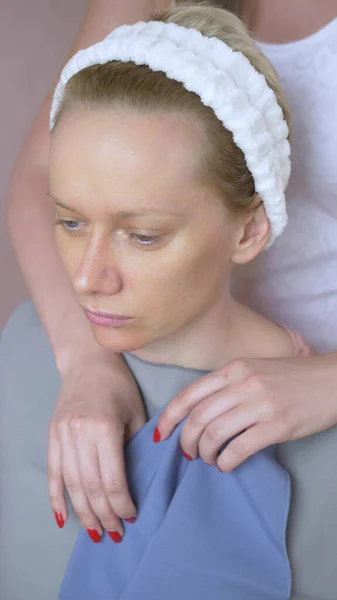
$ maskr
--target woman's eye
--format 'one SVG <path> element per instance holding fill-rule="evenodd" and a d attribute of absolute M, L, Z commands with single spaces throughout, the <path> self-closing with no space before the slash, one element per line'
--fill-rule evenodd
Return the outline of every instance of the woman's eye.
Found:
<path fill-rule="evenodd" d="M 140 245 L 145 246 L 149 246 L 154 245 L 162 240 L 162 236 L 158 235 L 147 235 L 132 233 L 129 234 L 129 235 L 132 241 Z"/>
<path fill-rule="evenodd" d="M 65 230 L 70 231 L 76 231 L 80 229 L 84 224 L 85 223 L 79 221 L 73 220 L 57 219 L 55 225 L 63 227 Z"/>

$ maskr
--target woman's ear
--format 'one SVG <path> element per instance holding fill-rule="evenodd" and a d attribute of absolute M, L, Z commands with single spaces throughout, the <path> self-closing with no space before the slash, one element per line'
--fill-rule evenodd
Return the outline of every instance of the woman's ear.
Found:
<path fill-rule="evenodd" d="M 250 207 L 240 224 L 236 241 L 232 255 L 232 262 L 236 264 L 244 264 L 254 259 L 263 249 L 268 241 L 270 233 L 270 223 L 265 211 L 263 203 L 259 195 L 256 194 Z"/>

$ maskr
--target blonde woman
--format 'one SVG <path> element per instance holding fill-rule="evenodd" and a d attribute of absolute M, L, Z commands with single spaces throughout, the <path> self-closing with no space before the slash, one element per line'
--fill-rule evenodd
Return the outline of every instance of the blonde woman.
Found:
<path fill-rule="evenodd" d="M 47 212 L 47 204 L 42 200 L 32 221 L 36 231 L 20 229 L 25 209 L 32 210 L 45 195 L 47 171 L 47 124 L 48 102 L 34 127 L 31 138 L 34 149 L 32 154 L 29 139 L 14 175 L 10 205 L 11 220 L 18 253 L 31 285 L 32 292 L 49 334 L 63 379 L 63 385 L 50 431 L 50 487 L 53 507 L 57 512 L 60 525 L 67 516 L 67 510 L 63 496 L 63 484 L 80 493 L 70 494 L 76 510 L 82 516 L 84 503 L 88 506 L 92 527 L 100 530 L 101 525 L 107 529 L 118 526 L 115 515 L 123 517 L 134 514 L 135 508 L 126 491 L 121 448 L 124 430 L 127 425 L 131 433 L 139 427 L 144 417 L 135 386 L 122 361 L 118 361 L 118 368 L 114 369 L 111 360 L 119 360 L 96 346 L 61 268 L 56 266 L 57 254 L 52 245 L 52 234 L 49 228 L 50 253 L 38 251 L 39 272 L 33 255 L 34 245 L 26 243 L 26 236 L 33 235 L 36 249 L 39 235 L 43 246 L 46 227 L 38 224 Z M 274 442 L 303 436 L 328 427 L 336 423 L 335 360 L 332 354 L 325 357 L 313 357 L 303 362 L 296 358 L 281 360 L 245 360 L 236 378 L 235 393 L 236 402 L 240 405 L 245 397 L 247 376 L 255 373 L 257 385 L 251 388 L 245 406 L 269 406 L 271 416 L 267 423 L 248 428 L 245 441 L 242 435 L 229 445 L 219 458 L 219 466 L 226 470 L 233 467 L 260 448 Z M 274 15 L 275 39 L 279 44 L 288 41 L 287 35 L 305 37 L 326 24 L 335 14 L 334 2 L 325 2 L 324 11 L 317 12 L 312 4 L 312 21 L 293 19 L 290 24 L 299 29 L 287 33 L 285 21 L 286 11 L 279 15 L 277 2 L 260 2 L 254 27 L 258 38 L 273 41 L 268 15 Z M 158 426 L 163 440 L 174 424 L 215 389 L 209 377 L 204 385 L 200 384 L 178 400 L 182 410 L 177 410 L 177 401 L 171 404 Z M 79 44 L 87 45 L 105 34 L 102 17 L 114 9 L 111 2 L 93 2 L 83 29 L 85 38 L 81 37 Z M 197 449 L 205 459 L 212 450 L 206 427 L 204 431 L 192 433 L 186 428 L 182 443 L 185 452 L 193 456 Z M 86 467 L 82 476 L 76 467 L 65 477 L 64 466 L 69 463 L 70 450 L 75 452 Z M 113 512 L 103 507 L 96 516 L 90 501 L 93 487 L 105 507 L 104 498 L 108 499 Z M 220 392 L 225 407 L 233 393 L 233 388 L 227 386 Z M 26 202 L 28 187 L 43 190 L 38 193 L 32 192 L 31 204 Z M 333 336 L 329 336 L 325 346 L 323 350 L 333 350 Z M 82 431 L 80 447 L 75 440 L 78 423 Z M 230 374 L 235 371 L 230 367 L 222 372 L 230 384 Z M 316 342 L 316 333 L 321 335 L 322 327 L 312 332 L 311 341 Z M 329 324 L 329 312 L 322 310 L 320 314 Z M 37 131 L 41 131 L 41 144 L 35 144 Z M 303 3 L 299 0 L 291 5 L 299 7 L 298 18 Z M 93 442 L 98 451 L 94 457 L 90 450 Z M 329 570 L 330 581 L 333 581 L 334 567 Z M 306 312 L 302 306 L 300 317 L 305 318 Z M 264 280 L 268 280 L 266 269 L 263 273 Z M 25 319 L 19 322 L 24 331 Z M 324 598 L 321 588 L 317 597 Z M 65 444 L 66 433 L 71 443 Z M 293 312 L 289 299 L 289 315 Z M 226 438 L 225 426 L 221 440 Z M 278 305 L 272 303 L 276 314 Z M 103 491 L 105 486 L 109 491 L 108 495 Z M 31 167 L 35 155 L 35 167 Z"/>
<path fill-rule="evenodd" d="M 266 600 L 289 599 L 291 585 L 285 538 L 290 492 L 289 480 L 268 447 L 231 473 L 222 473 L 216 450 L 205 460 L 180 452 L 179 427 L 169 439 L 159 444 L 158 413 L 188 379 L 195 379 L 209 371 L 209 378 L 223 386 L 219 373 L 222 365 L 246 357 L 280 358 L 311 355 L 310 349 L 300 337 L 252 312 L 230 296 L 231 266 L 247 264 L 282 234 L 287 222 L 284 192 L 290 176 L 288 112 L 282 90 L 273 68 L 249 36 L 240 20 L 227 11 L 205 4 L 184 4 L 132 26 L 119 27 L 101 42 L 77 53 L 66 65 L 55 92 L 51 113 L 50 198 L 56 209 L 56 236 L 58 247 L 77 297 L 101 347 L 124 354 L 137 380 L 150 421 L 130 441 L 126 449 L 127 475 L 139 513 L 125 514 L 125 525 L 103 533 L 93 528 L 87 511 L 86 531 L 80 534 L 60 594 L 60 600 L 103 600 L 107 598 L 180 600 L 191 598 Z M 236 425 L 243 431 L 252 425 L 252 416 L 235 406 L 231 406 L 233 428 L 226 431 L 228 437 L 236 436 Z M 211 439 L 218 440 L 217 422 L 222 418 L 223 401 L 215 395 L 208 399 L 207 411 L 212 414 Z M 91 500 L 97 514 L 104 507 L 95 495 Z M 269 412 L 260 409 L 261 420 L 269 419 Z M 248 391 L 256 382 L 248 378 Z M 67 469 L 76 459 L 72 454 Z"/>

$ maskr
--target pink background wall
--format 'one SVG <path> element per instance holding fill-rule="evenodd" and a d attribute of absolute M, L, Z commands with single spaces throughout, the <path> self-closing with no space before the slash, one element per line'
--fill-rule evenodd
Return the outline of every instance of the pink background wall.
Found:
<path fill-rule="evenodd" d="M 57 76 L 78 27 L 87 4 L 87 0 L 0 0 L 0 163 L 0 330 L 12 310 L 27 294 L 8 238 L 4 212 L 4 201 L 12 166 L 31 121 L 47 90 Z"/>

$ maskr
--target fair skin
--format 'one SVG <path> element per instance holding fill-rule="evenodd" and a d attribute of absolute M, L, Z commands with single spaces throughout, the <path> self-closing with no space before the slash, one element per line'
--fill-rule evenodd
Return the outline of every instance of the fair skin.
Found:
<path fill-rule="evenodd" d="M 158 424 L 161 440 L 165 439 L 179 422 L 188 416 L 181 435 L 181 444 L 185 452 L 194 459 L 198 454 L 207 462 L 213 462 L 221 446 L 233 436 L 244 431 L 229 444 L 216 462 L 222 471 L 230 471 L 256 452 L 269 445 L 307 436 L 335 425 L 337 421 L 336 369 L 337 365 L 337 352 L 324 356 L 317 356 L 304 359 L 284 359 L 276 361 L 242 360 L 231 362 L 215 374 L 207 375 L 203 380 L 187 387 L 170 403 L 159 417 Z M 307 37 L 328 23 L 337 16 L 337 0 L 326 0 L 319 4 L 314 0 L 286 0 L 281 3 L 276 0 L 256 0 L 244 3 L 244 16 L 254 37 L 262 41 L 272 43 L 285 43 Z M 248 412 L 255 405 L 256 409 L 249 428 L 245 432 L 243 426 Z M 269 410 L 269 418 L 265 421 L 259 418 L 258 413 L 263 407 Z M 324 411 L 317 393 L 319 388 L 324 391 Z M 214 419 L 214 404 L 220 408 Z M 306 377 L 308 384 L 304 385 Z"/>
<path fill-rule="evenodd" d="M 322 0 L 320 3 L 315 0 L 282 0 L 282 3 L 277 0 L 249 0 L 244 3 L 243 9 L 244 19 L 248 25 L 250 31 L 255 39 L 268 43 L 282 44 L 302 39 L 311 35 L 326 25 L 337 16 L 337 4 L 336 0 Z"/>
<path fill-rule="evenodd" d="M 31 295 L 52 346 L 62 382 L 49 432 L 48 469 L 48 482 L 51 506 L 61 511 L 60 515 L 56 515 L 59 526 L 63 526 L 68 514 L 66 500 L 62 457 L 66 463 L 69 451 L 80 452 L 81 458 L 88 466 L 88 476 L 82 481 L 75 470 L 70 473 L 69 485 L 85 494 L 92 486 L 91 472 L 95 474 L 94 483 L 102 497 L 108 498 L 116 514 L 120 516 L 136 511 L 129 493 L 125 477 L 122 440 L 138 430 L 144 422 L 145 416 L 139 393 L 129 369 L 119 355 L 107 351 L 98 345 L 79 306 L 58 254 L 53 231 L 53 210 L 47 200 L 50 138 L 49 129 L 49 115 L 54 86 L 43 102 L 33 123 L 14 167 L 7 199 L 7 219 L 14 247 Z M 167 7 L 171 3 L 166 0 L 90 0 L 79 31 L 69 52 L 69 57 L 79 50 L 100 40 L 118 25 L 146 19 L 153 10 Z M 62 433 L 65 429 L 72 441 L 69 448 L 62 445 Z M 107 456 L 112 464 L 109 479 L 107 470 L 98 466 L 104 461 Z M 81 448 L 76 446 L 75 431 L 82 427 Z M 93 443 L 97 451 L 98 461 L 93 461 L 91 451 Z"/>
<path fill-rule="evenodd" d="M 63 115 L 52 137 L 50 161 L 50 196 L 56 208 L 56 236 L 59 249 L 79 302 L 91 324 L 95 337 L 101 346 L 114 352 L 132 352 L 143 359 L 200 369 L 215 370 L 245 353 L 249 356 L 280 357 L 294 355 L 293 344 L 286 332 L 233 300 L 228 292 L 231 264 L 248 262 L 260 252 L 268 239 L 269 223 L 262 206 L 234 215 L 229 212 L 219 194 L 202 184 L 198 178 L 200 149 L 205 146 L 205 134 L 194 118 L 179 113 L 150 115 L 116 108 L 86 111 L 79 108 Z M 84 495 L 73 493 L 71 499 L 86 528 L 102 534 L 101 523 L 114 538 L 124 531 L 110 510 L 110 520 L 104 520 L 110 505 L 91 495 L 90 505 L 99 518 L 93 523 L 90 509 Z M 92 311 L 119 316 L 118 322 L 97 322 Z M 125 519 L 135 516 L 126 512 Z M 129 318 L 121 322 L 120 316 Z"/>
<path fill-rule="evenodd" d="M 85 467 L 82 480 L 76 468 L 69 468 L 68 484 L 90 504 L 87 490 L 93 490 L 98 501 L 109 508 L 100 512 L 102 522 L 109 523 L 112 508 L 114 516 L 134 515 L 136 510 L 128 493 L 124 472 L 122 445 L 125 433 L 136 431 L 144 422 L 144 414 L 137 390 L 125 364 L 118 356 L 101 348 L 96 342 L 76 299 L 59 258 L 53 235 L 51 205 L 47 202 L 49 137 L 48 122 L 51 94 L 49 94 L 39 111 L 14 169 L 8 200 L 9 225 L 15 249 L 33 299 L 51 342 L 62 379 L 62 385 L 50 429 L 49 458 L 49 485 L 52 508 L 62 511 L 63 519 L 67 518 L 67 508 L 64 496 L 64 464 L 71 464 L 70 455 L 74 453 Z M 213 442 L 208 425 L 182 438 L 182 447 L 194 457 L 198 451 L 207 461 L 220 440 L 230 437 L 227 411 L 230 406 L 253 408 L 257 423 L 229 445 L 218 461 L 222 469 L 229 470 L 260 448 L 273 442 L 301 437 L 332 426 L 337 423 L 337 352 L 310 358 L 246 359 L 233 362 L 210 377 L 204 378 L 195 386 L 189 388 L 168 406 L 160 423 L 162 438 L 166 437 L 177 422 L 198 405 L 203 411 L 208 396 L 221 402 L 223 424 Z M 284 42 L 305 37 L 322 26 L 322 12 L 326 23 L 336 16 L 336 1 L 310 1 L 310 24 L 307 20 L 308 0 L 260 0 L 258 18 L 251 28 L 258 39 L 274 42 Z M 153 8 L 152 2 L 139 0 L 119 2 L 111 0 L 93 0 L 89 5 L 87 13 L 70 53 L 97 41 L 116 25 L 145 18 Z M 267 405 L 269 417 L 264 423 L 259 419 L 260 401 Z M 299 18 L 289 20 L 287 16 L 294 7 L 298 8 Z M 77 431 L 81 431 L 81 446 L 77 444 Z M 63 443 L 63 434 L 68 435 L 69 445 Z M 89 508 L 93 520 L 98 518 L 95 512 Z M 91 450 L 93 446 L 97 450 L 94 458 Z M 208 413 L 206 423 L 212 422 Z M 267 25 L 266 14 L 270 15 Z"/>

